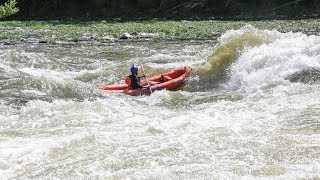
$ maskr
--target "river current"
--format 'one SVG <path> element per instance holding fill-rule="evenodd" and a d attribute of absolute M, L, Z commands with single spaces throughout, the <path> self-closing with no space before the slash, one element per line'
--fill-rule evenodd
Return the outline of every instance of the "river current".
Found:
<path fill-rule="evenodd" d="M 282 33 L 275 30 L 259 30 L 249 25 L 238 30 L 227 31 L 216 40 L 150 41 L 119 41 L 111 43 L 44 44 L 22 44 L 0 45 L 0 179 L 316 179 L 320 178 L 320 37 L 316 35 L 307 35 L 303 33 Z M 133 97 L 123 94 L 107 93 L 94 88 L 100 85 L 124 83 L 125 76 L 129 75 L 129 69 L 132 64 L 143 64 L 147 75 L 150 76 L 185 66 L 192 67 L 193 73 L 185 87 L 178 91 L 156 91 L 150 96 Z"/>

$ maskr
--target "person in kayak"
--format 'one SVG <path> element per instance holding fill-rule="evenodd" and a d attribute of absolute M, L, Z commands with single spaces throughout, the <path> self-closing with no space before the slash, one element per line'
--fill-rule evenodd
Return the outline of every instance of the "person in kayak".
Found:
<path fill-rule="evenodd" d="M 139 68 L 138 67 L 133 65 L 130 70 L 131 70 L 131 72 L 132 74 L 128 76 L 130 82 L 126 83 L 133 89 L 145 88 L 149 88 L 149 86 L 143 86 L 140 81 L 140 80 L 143 76 L 145 79 L 145 75 L 141 76 L 138 76 L 138 72 Z"/>

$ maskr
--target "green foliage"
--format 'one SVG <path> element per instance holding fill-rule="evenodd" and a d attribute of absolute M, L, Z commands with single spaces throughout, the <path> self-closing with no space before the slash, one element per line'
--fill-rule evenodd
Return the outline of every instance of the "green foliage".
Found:
<path fill-rule="evenodd" d="M 0 19 L 14 14 L 18 12 L 19 10 L 16 6 L 17 3 L 16 0 L 9 0 L 9 1 L 5 3 L 6 4 L 0 6 Z"/>
<path fill-rule="evenodd" d="M 3 29 L 0 32 L 0 39 L 5 39 L 8 41 L 13 41 L 30 38 L 42 40 L 52 43 L 59 43 L 59 41 L 75 42 L 92 41 L 99 41 L 103 42 L 108 41 L 107 39 L 119 40 L 119 38 L 123 33 L 128 32 L 138 39 L 143 38 L 143 34 L 149 34 L 147 38 L 158 39 L 170 39 L 174 38 L 193 39 L 213 39 L 228 30 L 234 29 L 238 29 L 244 26 L 248 23 L 259 29 L 275 29 L 281 32 L 314 32 L 316 33 L 320 31 L 319 20 L 315 19 L 316 20 L 289 20 L 249 21 L 151 21 L 129 22 L 108 22 L 86 21 L 77 22 L 67 21 L 0 21 L 0 27 Z"/>

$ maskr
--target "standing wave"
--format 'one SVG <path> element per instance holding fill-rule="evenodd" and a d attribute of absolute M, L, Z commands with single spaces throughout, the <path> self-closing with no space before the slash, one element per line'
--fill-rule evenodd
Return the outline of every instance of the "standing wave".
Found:
<path fill-rule="evenodd" d="M 238 30 L 232 30 L 228 31 L 220 37 L 219 41 L 215 48 L 213 53 L 209 56 L 206 63 L 202 66 L 198 67 L 194 69 L 194 74 L 202 76 L 215 76 L 220 72 L 225 70 L 227 66 L 236 61 L 245 49 L 250 48 L 271 42 L 278 38 L 278 34 L 273 31 L 263 30 L 259 30 L 254 27 L 250 25 L 247 25 L 242 28 Z"/>
<path fill-rule="evenodd" d="M 243 88 L 249 91 L 255 91 L 262 88 L 275 87 L 279 85 L 285 85 L 290 84 L 290 77 L 291 77 L 298 73 L 298 77 L 305 75 L 298 72 L 304 72 L 311 69 L 315 72 L 315 70 L 320 69 L 320 36 L 311 36 L 301 33 L 282 33 L 275 31 L 273 32 L 277 34 L 278 38 L 267 44 L 262 44 L 258 46 L 245 49 L 238 58 L 237 61 L 232 64 L 230 68 L 230 79 L 227 84 L 234 89 Z"/>
<path fill-rule="evenodd" d="M 220 37 L 219 42 L 214 49 L 214 52 L 208 58 L 206 63 L 199 67 L 194 68 L 194 74 L 199 76 L 198 80 L 199 85 L 198 89 L 205 89 L 210 90 L 213 88 L 219 87 L 224 89 L 235 90 L 242 88 L 255 91 L 262 87 L 268 87 L 277 86 L 277 84 L 285 84 L 290 82 L 306 82 L 310 84 L 318 82 L 318 70 L 320 70 L 320 37 L 313 35 L 309 36 L 303 33 L 284 33 L 274 30 L 260 30 L 250 25 L 247 25 L 240 29 L 228 31 Z M 311 69 L 313 73 L 303 73 Z"/>

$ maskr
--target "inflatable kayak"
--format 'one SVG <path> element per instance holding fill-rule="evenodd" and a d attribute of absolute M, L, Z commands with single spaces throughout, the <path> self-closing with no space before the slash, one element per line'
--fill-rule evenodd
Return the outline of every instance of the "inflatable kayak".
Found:
<path fill-rule="evenodd" d="M 165 89 L 171 91 L 178 90 L 185 85 L 186 80 L 190 75 L 192 71 L 191 68 L 185 67 L 183 68 L 177 69 L 170 72 L 165 73 L 161 74 L 148 78 L 149 82 L 151 82 L 151 84 L 150 88 L 133 89 L 127 84 L 111 85 L 101 86 L 97 86 L 97 88 L 108 92 L 114 92 L 127 94 L 133 96 L 150 95 L 152 92 Z M 141 80 L 141 84 L 147 84 L 147 80 Z"/>

